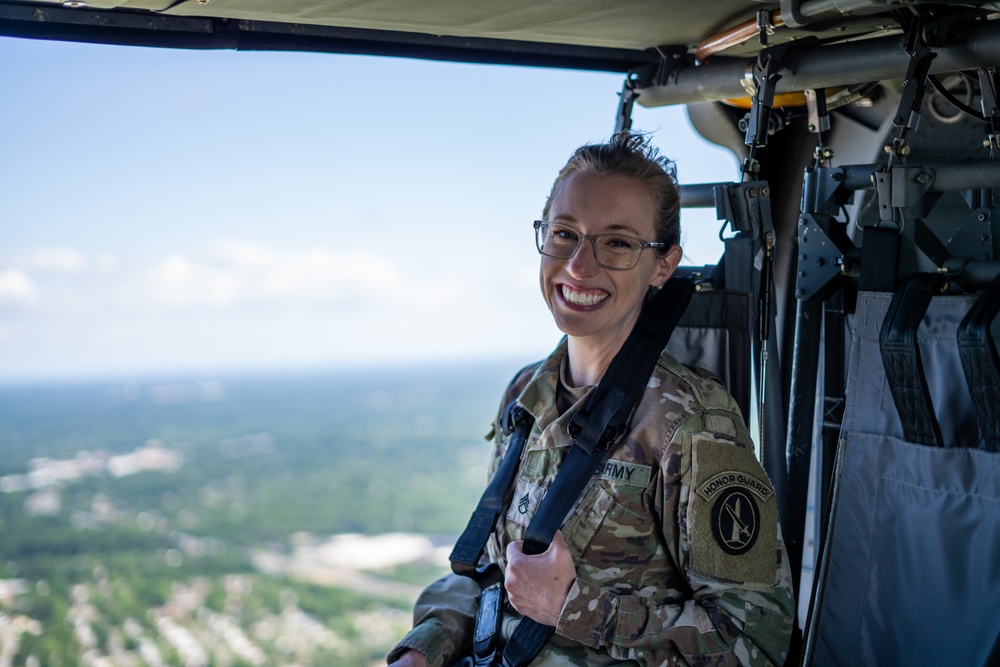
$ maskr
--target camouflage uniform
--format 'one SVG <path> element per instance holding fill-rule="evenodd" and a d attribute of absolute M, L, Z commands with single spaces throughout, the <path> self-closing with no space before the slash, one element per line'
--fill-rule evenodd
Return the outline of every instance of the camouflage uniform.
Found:
<path fill-rule="evenodd" d="M 778 524 L 777 501 L 771 484 L 753 454 L 750 437 L 734 400 L 718 382 L 689 369 L 664 352 L 652 375 L 625 435 L 583 493 L 562 528 L 578 570 L 552 639 L 532 665 L 780 665 L 784 661 L 792 630 L 793 601 L 789 570 Z M 560 363 L 567 350 L 564 341 L 547 360 L 523 373 L 509 386 L 506 401 L 515 397 L 535 417 L 507 514 L 488 543 L 488 557 L 504 567 L 506 545 L 522 536 L 572 444 L 565 425 L 588 396 L 560 416 L 556 399 Z M 431 585 L 417 602 L 414 627 L 393 653 L 393 657 L 409 646 L 423 652 L 431 666 L 447 665 L 467 650 L 475 617 L 477 587 L 467 578 L 451 575 Z M 496 469 L 508 443 L 499 429 L 494 429 Z M 517 614 L 511 609 L 505 613 L 504 635 L 508 637 Z"/>

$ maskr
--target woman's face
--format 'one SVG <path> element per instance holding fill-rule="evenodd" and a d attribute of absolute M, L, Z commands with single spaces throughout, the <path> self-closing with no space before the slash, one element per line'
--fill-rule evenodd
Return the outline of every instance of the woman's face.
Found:
<path fill-rule="evenodd" d="M 625 339 L 636 321 L 649 286 L 661 286 L 677 266 L 681 254 L 676 246 L 663 258 L 650 248 L 643 250 L 637 265 L 629 270 L 610 270 L 597 265 L 591 242 L 587 240 L 582 243 L 573 257 L 564 260 L 541 255 L 540 282 L 542 293 L 559 329 L 569 336 L 602 345 Z M 558 188 L 550 201 L 548 220 L 572 226 L 582 234 L 593 235 L 608 232 L 626 234 L 647 241 L 656 241 L 655 228 L 656 209 L 653 196 L 640 181 L 621 175 L 607 175 L 589 171 L 571 173 Z"/>

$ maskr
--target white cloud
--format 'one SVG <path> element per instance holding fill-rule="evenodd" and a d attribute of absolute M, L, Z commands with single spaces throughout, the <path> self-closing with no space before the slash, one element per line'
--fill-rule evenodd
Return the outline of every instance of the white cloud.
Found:
<path fill-rule="evenodd" d="M 204 257 L 171 256 L 152 267 L 147 276 L 148 294 L 158 301 L 170 304 L 224 306 L 268 300 L 305 301 L 345 298 L 392 298 L 402 279 L 401 273 L 393 261 L 364 250 L 336 251 L 326 248 L 316 248 L 295 252 L 281 251 L 258 244 L 244 243 L 220 244 Z"/>
<path fill-rule="evenodd" d="M 85 255 L 76 250 L 66 247 L 52 247 L 50 248 L 37 248 L 28 254 L 23 263 L 30 268 L 38 270 L 66 273 L 76 273 L 84 269 L 87 263 Z"/>
<path fill-rule="evenodd" d="M 36 285 L 25 272 L 13 269 L 0 271 L 0 303 L 30 303 L 36 300 L 38 292 Z"/>

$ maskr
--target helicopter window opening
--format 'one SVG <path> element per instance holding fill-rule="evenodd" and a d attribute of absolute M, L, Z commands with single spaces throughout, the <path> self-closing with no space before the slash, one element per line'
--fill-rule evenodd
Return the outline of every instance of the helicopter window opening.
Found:
<path fill-rule="evenodd" d="M 277 558 L 328 551 L 376 553 L 381 570 L 375 586 L 355 574 L 377 560 L 355 556 L 347 568 L 362 586 L 408 591 L 422 578 L 443 573 L 434 560 L 442 536 L 465 520 L 487 474 L 483 438 L 499 392 L 515 368 L 549 353 L 560 337 L 540 296 L 532 228 L 557 173 L 577 146 L 609 137 L 619 75 L 313 54 L 168 51 L 0 38 L 0 59 L 11 63 L 0 121 L 4 150 L 0 170 L 0 438 L 5 454 L 0 473 L 5 549 L 0 555 L 0 589 L 19 598 L 18 612 L 43 631 L 22 633 L 15 664 L 72 664 L 82 651 L 66 618 L 88 616 L 97 636 L 91 656 L 113 647 L 124 627 L 126 650 L 161 640 L 155 609 L 181 598 L 191 601 L 193 623 L 234 618 L 232 600 L 251 608 L 278 648 L 289 643 L 277 614 L 296 612 L 295 628 L 314 627 L 310 645 L 331 651 L 346 642 L 323 626 L 328 620 L 365 639 L 363 650 L 387 653 L 411 617 L 366 591 L 324 594 L 311 584 L 264 576 L 236 551 L 248 543 Z M 709 182 L 738 173 L 733 155 L 696 137 L 683 108 L 640 110 L 634 120 L 677 165 L 682 182 Z M 713 209 L 682 213 L 685 263 L 715 264 L 721 255 Z M 15 550 L 37 538 L 68 553 L 55 571 Z M 146 553 L 87 553 L 111 541 L 119 524 L 126 539 L 155 546 Z M 336 599 L 335 614 L 304 613 L 330 596 Z M 302 664 L 372 664 L 374 652 L 362 663 L 335 656 Z M 460 230 L 474 235 L 483 251 L 470 254 Z M 118 619 L 115 600 L 137 604 Z M 548 99 L 546 122 L 539 123 L 538 99 Z M 38 611 L 62 607 L 71 611 L 48 619 Z M 247 662 L 280 664 L 270 652 Z M 57 482 L 35 490 L 28 485 L 60 475 Z M 62 400 L 83 416 L 60 414 Z M 221 574 L 200 576 L 207 561 Z"/>
<path fill-rule="evenodd" d="M 556 333 L 537 291 L 537 259 L 530 224 L 538 217 L 554 175 L 577 146 L 609 136 L 620 75 L 311 54 L 174 51 L 8 39 L 0 40 L 1 57 L 21 64 L 6 82 L 12 99 L 1 114 L 6 129 L 0 213 L 6 221 L 0 246 L 0 305 L 7 309 L 0 336 L 6 377 L 103 374 L 232 367 L 247 363 L 269 366 L 351 363 L 480 354 L 489 348 L 514 359 L 545 353 Z M 652 133 L 662 153 L 677 161 L 681 182 L 708 182 L 737 171 L 734 156 L 696 136 L 683 108 L 635 109 L 635 130 Z M 715 265 L 722 253 L 713 210 L 685 210 L 681 216 L 685 265 Z M 452 229 L 471 218 L 492 252 L 472 257 L 457 251 Z M 401 83 L 359 115 L 353 92 L 389 78 Z M 537 123 L 536 100 L 559 89 L 554 123 Z M 86 123 L 64 123 L 66 109 L 89 110 Z M 388 313 L 409 324 L 401 341 L 393 332 Z M 495 324 L 497 303 L 506 303 L 514 315 Z M 465 95 L 456 100 L 448 80 L 461 82 Z"/>

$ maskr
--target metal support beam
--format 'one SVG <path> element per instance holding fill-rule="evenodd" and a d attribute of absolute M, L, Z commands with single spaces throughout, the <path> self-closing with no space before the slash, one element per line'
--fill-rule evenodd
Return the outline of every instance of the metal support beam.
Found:
<path fill-rule="evenodd" d="M 864 82 L 901 79 L 907 70 L 910 59 L 898 34 L 847 43 L 807 47 L 797 53 L 793 63 L 787 63 L 778 73 L 782 76 L 776 83 L 775 92 L 780 93 L 840 85 L 850 85 Z M 744 81 L 752 70 L 755 59 L 727 59 L 716 57 L 702 65 L 673 72 L 671 81 L 638 89 L 638 104 L 648 107 L 723 100 L 748 97 Z M 1000 21 L 969 23 L 965 28 L 965 41 L 947 46 L 935 47 L 936 58 L 930 63 L 930 73 L 945 73 L 993 65 L 1000 61 Z"/>

